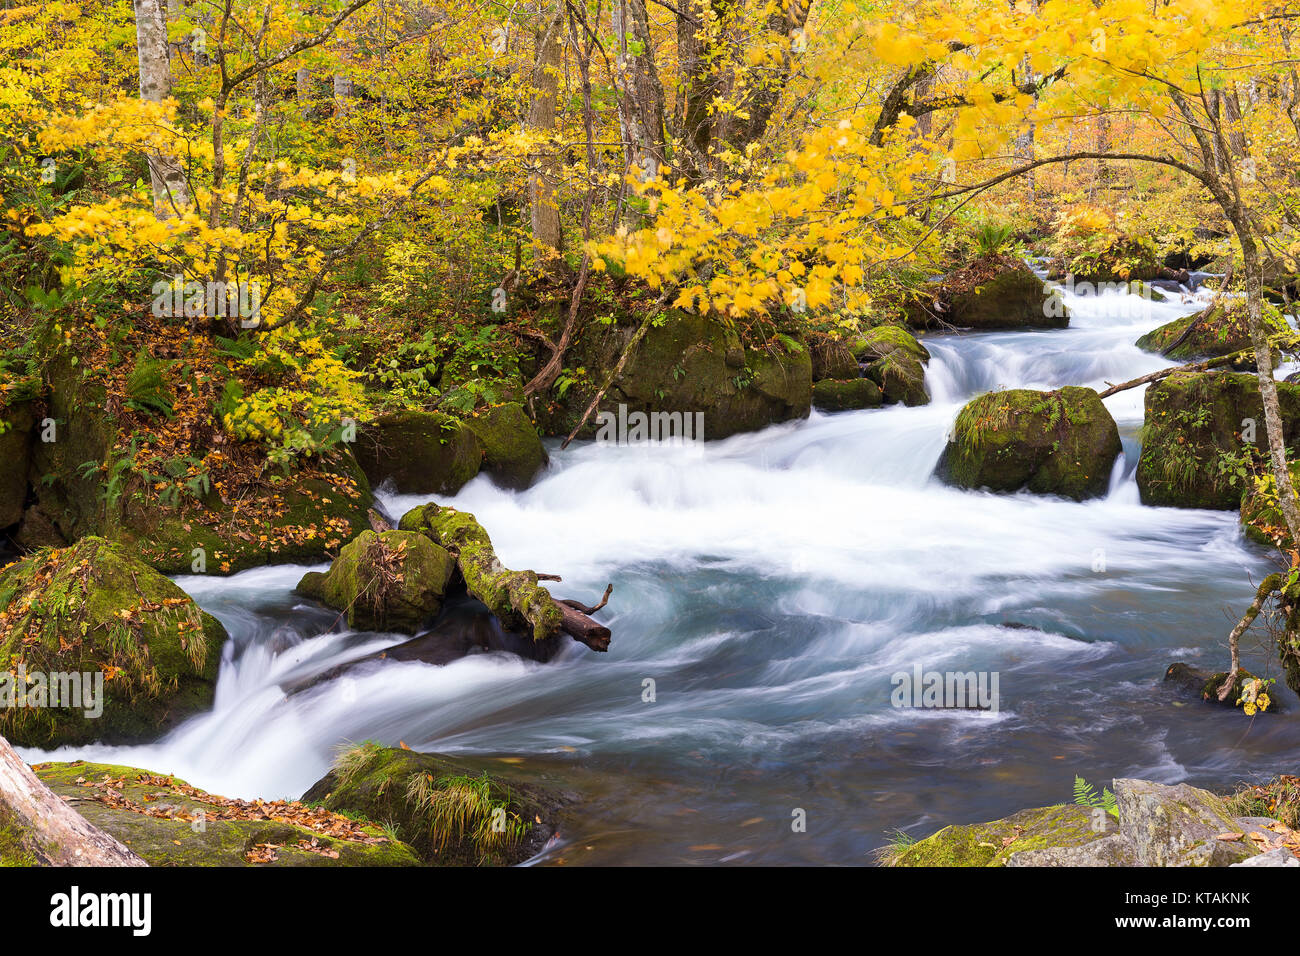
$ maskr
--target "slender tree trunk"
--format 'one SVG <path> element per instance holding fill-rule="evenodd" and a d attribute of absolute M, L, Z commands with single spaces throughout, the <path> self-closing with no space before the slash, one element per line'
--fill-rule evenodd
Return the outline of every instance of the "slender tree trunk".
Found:
<path fill-rule="evenodd" d="M 171 96 L 170 65 L 166 25 L 165 9 L 160 0 L 133 0 L 136 24 L 140 98 L 145 102 L 161 103 Z M 179 162 L 168 149 L 150 152 L 148 158 L 155 215 L 160 219 L 168 219 L 187 209 L 191 203 L 188 182 Z"/>
<path fill-rule="evenodd" d="M 614 68 L 616 85 L 619 91 L 618 114 L 627 163 L 635 175 L 645 178 L 656 177 L 665 161 L 664 128 L 664 93 L 657 74 L 644 0 L 611 0 L 611 23 L 615 40 Z"/>
<path fill-rule="evenodd" d="M 563 6 L 561 2 L 553 8 L 544 30 L 538 35 L 533 82 L 534 95 L 529 110 L 527 124 L 530 129 L 546 137 L 555 131 L 562 47 Z M 553 144 L 547 143 L 541 148 L 529 183 L 532 237 L 544 249 L 558 253 L 562 248 L 561 219 L 557 193 L 556 161 Z"/>

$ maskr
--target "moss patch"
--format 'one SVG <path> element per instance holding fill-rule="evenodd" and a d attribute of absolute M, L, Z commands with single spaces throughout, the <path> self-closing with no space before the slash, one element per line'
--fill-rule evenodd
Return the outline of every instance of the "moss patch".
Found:
<path fill-rule="evenodd" d="M 1023 851 L 1066 846 L 1079 846 L 1104 836 L 1093 829 L 1091 810 L 1079 806 L 1064 805 L 1052 807 L 1022 810 L 1006 818 L 986 823 L 948 826 L 900 851 L 893 859 L 884 861 L 889 865 L 907 867 L 975 867 L 1004 866 L 1011 854 Z"/>

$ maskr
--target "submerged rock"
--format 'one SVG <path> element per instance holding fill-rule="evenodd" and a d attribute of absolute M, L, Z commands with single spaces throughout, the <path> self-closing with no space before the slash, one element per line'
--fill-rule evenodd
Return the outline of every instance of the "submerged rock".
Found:
<path fill-rule="evenodd" d="M 387 821 L 401 840 L 413 847 L 423 862 L 435 865 L 508 865 L 521 862 L 539 851 L 555 832 L 557 812 L 568 800 L 529 784 L 505 779 L 496 770 L 491 775 L 465 758 L 452 759 L 440 755 L 390 748 L 369 742 L 342 753 L 329 774 L 313 785 L 301 799 L 329 810 Z"/>
<path fill-rule="evenodd" d="M 1224 510 L 1238 510 L 1246 483 L 1235 467 L 1225 467 L 1225 462 L 1243 457 L 1247 452 L 1266 449 L 1265 421 L 1257 376 L 1247 373 L 1207 372 L 1175 372 L 1147 388 L 1141 453 L 1136 470 L 1136 479 L 1143 504 Z M 1300 385 L 1277 384 L 1284 436 L 1289 446 L 1300 436 Z"/>
<path fill-rule="evenodd" d="M 399 494 L 454 494 L 478 473 L 483 463 L 485 451 L 483 442 L 471 427 L 450 415 L 439 412 L 400 411 L 384 415 L 365 425 L 358 433 L 355 452 L 357 460 L 372 485 L 390 481 Z"/>
<path fill-rule="evenodd" d="M 169 775 L 124 766 L 79 761 L 34 765 L 35 774 L 57 795 L 76 800 L 76 810 L 90 822 L 117 839 L 152 866 L 416 866 L 420 863 L 411 847 L 392 839 L 379 823 L 361 821 L 295 802 L 275 801 L 247 802 L 209 794 Z M 0 842 L 0 866 L 9 861 Z"/>
<path fill-rule="evenodd" d="M 548 458 L 535 426 L 520 404 L 510 403 L 486 408 L 467 418 L 464 424 L 478 438 L 484 449 L 483 468 L 498 485 L 515 490 L 527 488 L 546 465 Z"/>
<path fill-rule="evenodd" d="M 216 619 L 201 610 L 178 586 L 113 543 L 89 536 L 68 549 L 38 552 L 0 571 L 0 659 L 6 663 L 0 682 L 0 733 L 16 745 L 48 748 L 97 741 L 119 743 L 152 740 L 182 719 L 211 705 L 226 631 Z M 41 689 L 44 705 L 34 709 L 10 704 L 18 684 L 24 684 L 27 702 L 42 703 L 32 697 Z M 81 697 L 73 701 L 64 700 L 75 695 L 71 675 L 76 675 Z M 54 706 L 56 687 L 62 706 Z"/>
<path fill-rule="evenodd" d="M 931 355 L 906 329 L 896 325 L 881 325 L 868 330 L 851 342 L 849 346 L 854 357 L 862 366 L 864 376 L 878 386 L 885 403 L 915 406 L 928 404 L 930 398 L 925 381 L 925 366 Z"/>
<path fill-rule="evenodd" d="M 1224 699 L 1220 701 L 1218 694 L 1228 676 L 1227 671 L 1213 672 L 1191 666 L 1181 661 L 1170 665 L 1165 674 L 1164 681 L 1178 688 L 1187 695 L 1206 702 L 1231 708 L 1235 706 L 1242 695 L 1245 684 L 1256 679 L 1252 673 L 1243 669 L 1238 672 L 1238 677 L 1230 694 Z"/>
<path fill-rule="evenodd" d="M 881 390 L 873 380 L 866 378 L 857 378 L 848 380 L 822 379 L 813 386 L 813 405 L 822 411 L 836 411 L 851 410 L 880 407 L 882 401 Z"/>
<path fill-rule="evenodd" d="M 457 563 L 446 550 L 418 532 L 394 530 L 380 533 L 367 530 L 345 546 L 327 573 L 309 572 L 298 583 L 297 592 L 346 613 L 348 626 L 356 630 L 415 632 L 439 611 Z"/>
<path fill-rule="evenodd" d="M 1024 488 L 1037 493 L 1060 495 L 1078 500 L 1106 493 L 1110 472 L 1121 448 L 1117 425 L 1093 389 L 1066 386 L 1058 391 L 1044 392 L 1022 389 L 988 393 L 969 402 L 959 413 L 950 439 L 935 470 L 938 478 L 959 487 L 1007 492 Z"/>
<path fill-rule="evenodd" d="M 1174 361 L 1183 362 L 1228 355 L 1251 347 L 1246 306 L 1244 300 L 1229 300 L 1216 303 L 1193 315 L 1180 318 L 1161 326 L 1139 338 L 1136 343 L 1138 348 L 1157 353 Z M 1289 329 L 1279 313 L 1271 307 L 1264 310 L 1263 319 L 1266 330 L 1271 333 L 1285 332 Z M 1253 357 L 1235 365 L 1239 369 L 1254 369 Z"/>

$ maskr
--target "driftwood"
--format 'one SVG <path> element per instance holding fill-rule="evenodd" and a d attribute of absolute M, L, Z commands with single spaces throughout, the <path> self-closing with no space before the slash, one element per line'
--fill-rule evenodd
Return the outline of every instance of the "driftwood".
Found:
<path fill-rule="evenodd" d="M 610 643 L 611 633 L 610 629 L 592 620 L 590 616 L 606 605 L 613 590 L 612 583 L 606 589 L 602 598 L 596 605 L 588 606 L 574 600 L 556 600 L 562 615 L 561 630 L 593 650 L 602 652 L 607 651 Z"/>
<path fill-rule="evenodd" d="M 104 866 L 129 867 L 148 866 L 145 862 L 115 838 L 92 824 L 70 807 L 41 781 L 4 739 L 0 736 L 0 823 L 20 831 L 19 843 L 42 866 Z"/>
<path fill-rule="evenodd" d="M 1102 400 L 1122 391 L 1160 380 L 1177 372 L 1202 371 L 1232 363 L 1249 354 L 1253 354 L 1253 350 L 1247 349 L 1211 359 L 1155 371 L 1126 382 L 1118 384 L 1106 383 L 1110 386 L 1098 394 Z"/>

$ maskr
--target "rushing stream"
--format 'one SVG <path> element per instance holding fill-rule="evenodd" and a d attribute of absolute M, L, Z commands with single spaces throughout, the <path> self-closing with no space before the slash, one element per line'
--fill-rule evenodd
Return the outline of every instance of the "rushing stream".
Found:
<path fill-rule="evenodd" d="M 540 863 L 864 863 L 895 828 L 920 837 L 949 822 L 971 822 L 1070 799 L 1074 773 L 1100 785 L 1122 775 L 1223 787 L 1245 776 L 1295 770 L 1300 761 L 1300 709 L 1292 694 L 1288 712 L 1256 718 L 1175 698 L 1159 680 L 1176 659 L 1218 669 L 1226 660 L 1226 634 L 1270 566 L 1263 551 L 1244 541 L 1233 513 L 1142 507 L 1133 478 L 1143 391 L 1132 389 L 1107 400 L 1126 445 L 1106 498 L 1089 502 L 952 490 L 929 478 L 956 412 L 974 394 L 1000 387 L 1122 382 L 1165 364 L 1132 345 L 1139 334 L 1199 307 L 1193 300 L 1158 305 L 1115 293 L 1083 297 L 1069 293 L 1070 329 L 927 338 L 932 405 L 832 414 L 689 448 L 581 444 L 557 450 L 544 477 L 523 494 L 502 491 L 480 476 L 448 502 L 480 518 L 506 564 L 561 574 L 555 594 L 593 602 L 610 581 L 615 594 L 601 617 L 615 635 L 605 656 L 572 643 L 547 665 L 500 653 L 476 653 L 445 666 L 374 658 L 351 668 L 338 667 L 406 639 L 397 635 L 324 633 L 334 616 L 304 605 L 290 594 L 305 567 L 270 567 L 227 578 L 187 577 L 177 581 L 231 631 L 213 713 L 194 718 L 157 744 L 128 748 L 86 747 L 41 757 L 104 759 L 179 775 L 211 791 L 245 797 L 298 796 L 324 772 L 341 742 L 368 740 L 473 756 L 482 765 L 540 780 L 582 796 Z M 891 674 L 925 670 L 998 672 L 999 712 L 893 708 Z M 1245 664 L 1276 675 L 1276 661 L 1252 644 Z M 389 495 L 382 502 L 394 517 L 424 499 Z M 794 809 L 807 811 L 807 832 L 791 829 Z"/>

